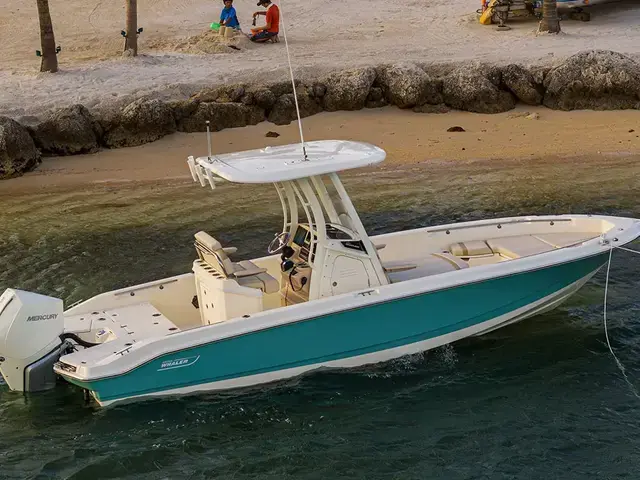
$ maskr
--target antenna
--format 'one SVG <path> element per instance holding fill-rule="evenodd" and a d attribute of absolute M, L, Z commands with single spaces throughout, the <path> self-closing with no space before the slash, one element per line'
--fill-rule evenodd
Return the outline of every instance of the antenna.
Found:
<path fill-rule="evenodd" d="M 282 5 L 282 0 L 280 0 L 280 7 L 279 5 L 280 13 L 280 19 L 282 23 L 283 33 L 287 55 L 289 69 L 293 90 L 294 100 L 296 111 L 300 138 L 302 147 L 303 157 L 304 161 L 308 161 L 302 127 L 302 123 L 300 114 L 298 101 L 295 82 L 293 74 L 290 54 L 286 32 L 286 25 Z"/>
<path fill-rule="evenodd" d="M 211 138 L 210 125 L 210 121 L 206 121 L 207 140 L 208 150 L 208 158 L 210 162 L 211 160 L 212 153 L 211 144 Z"/>

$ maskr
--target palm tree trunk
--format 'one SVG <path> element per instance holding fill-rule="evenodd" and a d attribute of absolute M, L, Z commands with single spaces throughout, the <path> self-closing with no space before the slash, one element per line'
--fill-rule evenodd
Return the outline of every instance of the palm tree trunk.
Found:
<path fill-rule="evenodd" d="M 42 56 L 40 71 L 55 73 L 58 69 L 58 64 L 54 33 L 50 14 L 48 0 L 37 0 L 37 7 L 39 19 Z"/>
<path fill-rule="evenodd" d="M 539 27 L 539 32 L 554 33 L 558 33 L 561 31 L 559 19 L 557 12 L 557 5 L 556 0 L 543 0 L 543 15 Z"/>
<path fill-rule="evenodd" d="M 137 22 L 137 0 L 126 0 L 126 32 L 125 51 L 130 50 L 133 56 L 137 56 L 137 29 L 138 31 Z"/>

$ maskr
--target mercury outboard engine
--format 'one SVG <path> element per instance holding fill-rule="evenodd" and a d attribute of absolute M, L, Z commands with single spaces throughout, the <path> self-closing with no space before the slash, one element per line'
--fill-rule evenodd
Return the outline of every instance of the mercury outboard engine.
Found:
<path fill-rule="evenodd" d="M 55 386 L 56 376 L 53 370 L 53 365 L 60 356 L 63 342 L 60 337 L 64 330 L 63 300 L 19 290 L 7 289 L 0 297 L 0 372 L 11 390 L 32 392 L 50 389 Z"/>

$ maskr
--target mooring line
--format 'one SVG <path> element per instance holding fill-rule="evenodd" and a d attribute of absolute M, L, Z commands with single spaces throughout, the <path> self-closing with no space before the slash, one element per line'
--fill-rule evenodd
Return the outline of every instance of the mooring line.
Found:
<path fill-rule="evenodd" d="M 605 282 L 604 303 L 603 309 L 604 319 L 604 328 L 605 336 L 608 348 L 625 380 L 631 391 L 636 398 L 640 399 L 640 395 L 636 388 L 627 376 L 626 369 L 614 352 L 609 339 L 607 321 L 607 308 L 608 288 L 612 255 L 614 248 L 622 250 L 640 255 L 640 252 L 632 249 L 611 245 L 610 249 Z"/>

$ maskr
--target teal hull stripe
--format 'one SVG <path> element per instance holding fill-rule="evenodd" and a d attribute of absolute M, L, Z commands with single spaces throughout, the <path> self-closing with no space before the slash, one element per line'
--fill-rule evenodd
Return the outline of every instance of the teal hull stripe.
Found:
<path fill-rule="evenodd" d="M 538 270 L 461 286 L 329 315 L 259 331 L 187 349 L 162 356 L 122 375 L 89 382 L 67 379 L 78 385 L 94 391 L 101 401 L 108 401 L 247 376 L 338 360 L 385 350 L 430 339 L 491 320 L 541 299 L 577 281 L 602 266 L 606 261 L 606 253 L 573 262 Z M 200 356 L 196 362 L 183 368 L 160 370 L 163 362 L 195 357 Z"/>

